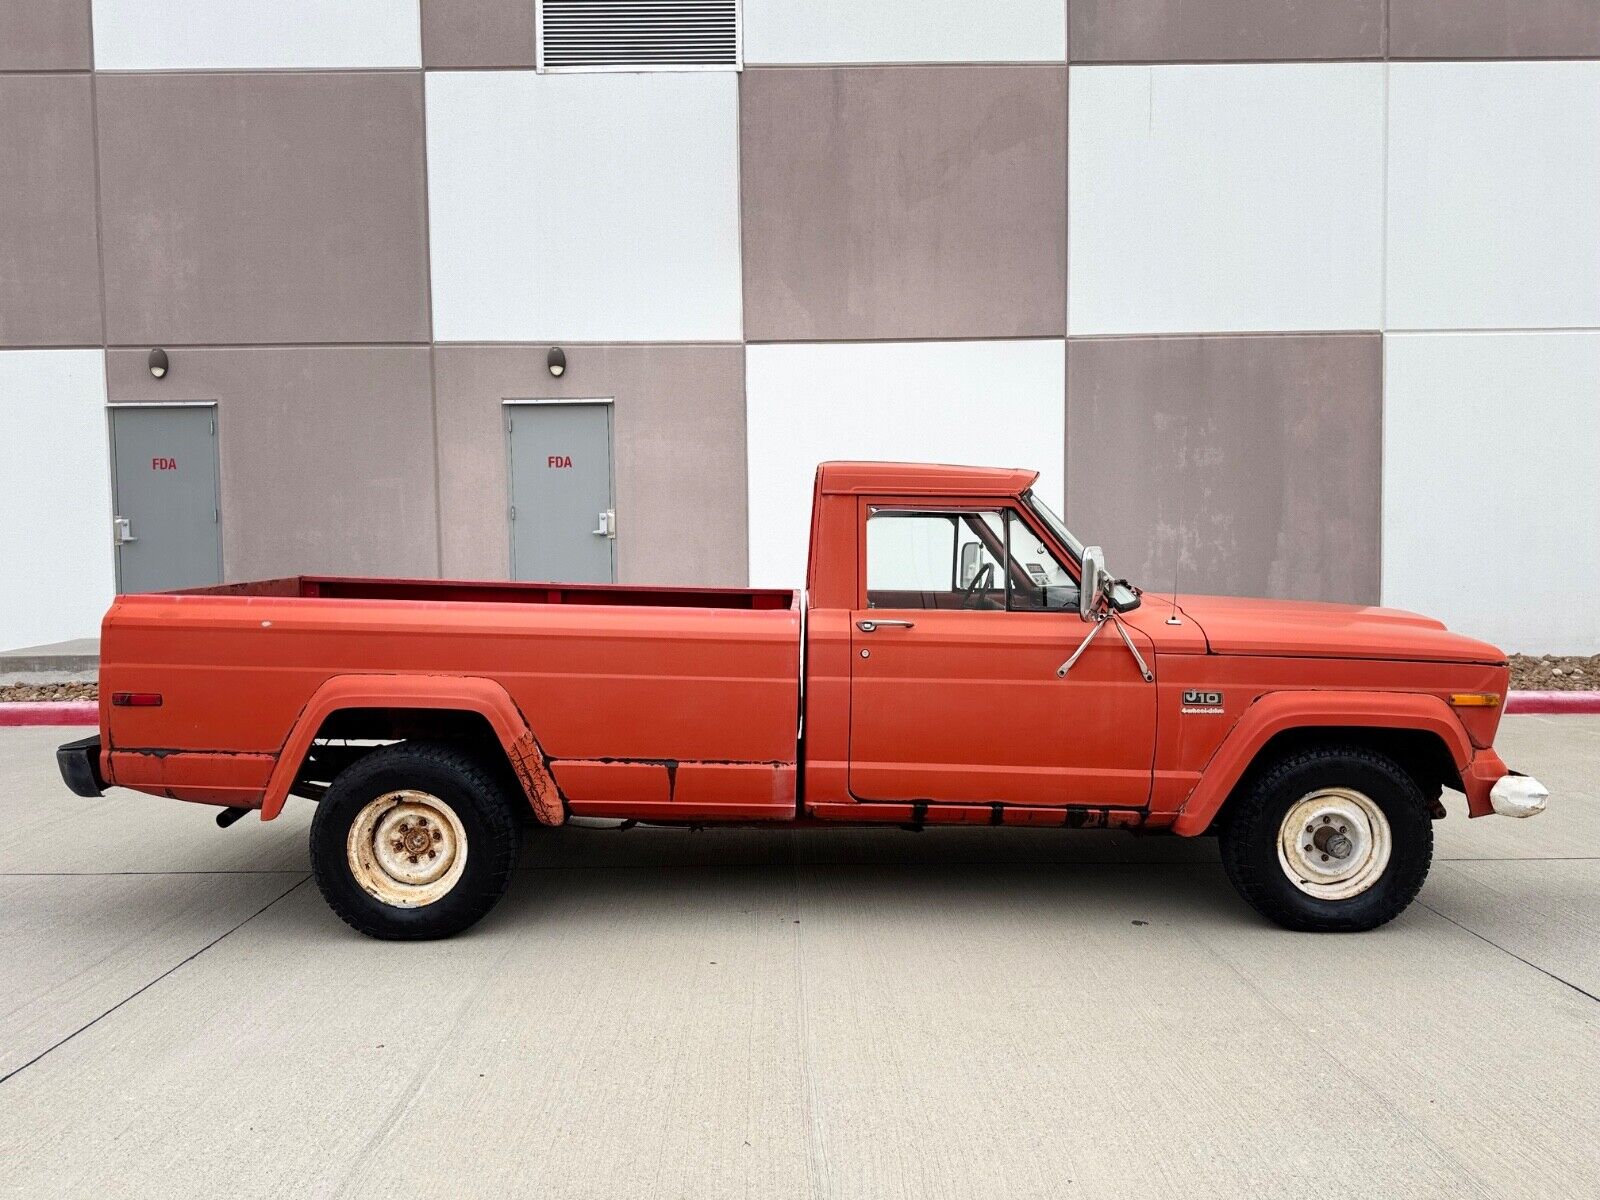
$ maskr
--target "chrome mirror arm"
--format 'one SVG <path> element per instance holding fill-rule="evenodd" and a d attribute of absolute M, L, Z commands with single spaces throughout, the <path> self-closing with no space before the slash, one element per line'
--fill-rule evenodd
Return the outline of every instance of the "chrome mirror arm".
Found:
<path fill-rule="evenodd" d="M 1065 678 L 1070 670 L 1101 631 L 1107 617 L 1103 613 L 1095 616 L 1093 627 L 1070 657 L 1058 667 L 1056 674 L 1060 678 Z"/>
<path fill-rule="evenodd" d="M 1117 614 L 1109 608 L 1098 613 L 1094 619 L 1094 626 L 1069 658 L 1059 666 L 1056 673 L 1058 678 L 1064 678 L 1108 622 L 1112 624 L 1135 661 L 1144 681 L 1148 683 L 1154 682 L 1154 676 Z"/>
<path fill-rule="evenodd" d="M 1111 618 L 1124 643 L 1133 657 L 1145 682 L 1154 682 L 1154 676 L 1127 631 L 1120 617 L 1113 613 Z"/>

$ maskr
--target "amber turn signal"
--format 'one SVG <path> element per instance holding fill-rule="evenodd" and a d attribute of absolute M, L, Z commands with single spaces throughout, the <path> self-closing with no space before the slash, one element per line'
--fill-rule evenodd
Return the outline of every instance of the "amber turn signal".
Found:
<path fill-rule="evenodd" d="M 1502 698 L 1496 693 L 1470 692 L 1468 693 L 1455 693 L 1450 696 L 1450 704 L 1455 707 L 1499 707 Z"/>

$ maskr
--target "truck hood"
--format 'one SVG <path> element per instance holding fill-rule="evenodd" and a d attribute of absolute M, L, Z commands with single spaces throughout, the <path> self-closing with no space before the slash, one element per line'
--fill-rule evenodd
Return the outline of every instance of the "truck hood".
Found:
<path fill-rule="evenodd" d="M 1449 631 L 1443 623 L 1421 615 L 1397 609 L 1316 602 L 1183 595 L 1178 607 L 1202 629 L 1211 653 L 1229 655 L 1359 658 L 1497 664 L 1507 661 L 1505 653 L 1493 645 Z"/>

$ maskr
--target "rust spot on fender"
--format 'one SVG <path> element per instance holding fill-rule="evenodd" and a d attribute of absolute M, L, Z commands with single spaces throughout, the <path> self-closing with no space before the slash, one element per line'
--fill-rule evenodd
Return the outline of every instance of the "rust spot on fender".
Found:
<path fill-rule="evenodd" d="M 509 755 L 513 768 L 530 800 L 536 818 L 542 825 L 559 826 L 565 823 L 567 816 L 566 807 L 541 749 L 532 733 L 527 731 L 512 742 Z"/>

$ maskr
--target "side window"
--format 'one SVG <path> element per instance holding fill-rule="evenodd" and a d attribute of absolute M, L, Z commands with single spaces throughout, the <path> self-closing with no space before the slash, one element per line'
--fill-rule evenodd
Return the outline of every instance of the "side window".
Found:
<path fill-rule="evenodd" d="M 1002 561 L 1004 554 L 1004 526 L 1001 514 L 993 511 L 917 511 L 878 509 L 870 511 L 866 527 L 868 607 L 927 609 L 1004 609 L 1006 584 Z"/>
<path fill-rule="evenodd" d="M 1007 543 L 1009 556 L 1013 564 L 1013 576 L 1008 608 L 1014 611 L 1049 611 L 1076 610 L 1078 601 L 1078 585 L 1048 545 L 1033 533 L 1016 512 L 1008 510 L 1006 516 Z"/>
<path fill-rule="evenodd" d="M 1077 584 L 1053 551 L 1014 511 L 873 509 L 869 513 L 866 529 L 867 607 L 871 608 L 1003 611 L 1060 611 L 1077 608 Z"/>

